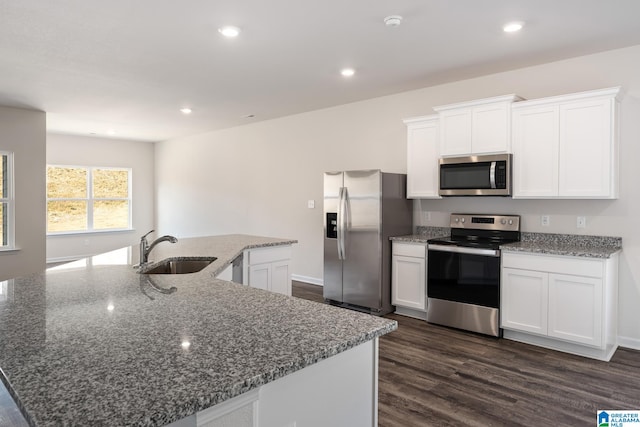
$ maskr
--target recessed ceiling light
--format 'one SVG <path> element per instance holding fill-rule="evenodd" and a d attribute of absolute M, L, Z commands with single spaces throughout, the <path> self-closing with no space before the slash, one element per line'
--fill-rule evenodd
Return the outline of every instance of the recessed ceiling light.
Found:
<path fill-rule="evenodd" d="M 181 108 L 180 111 L 181 112 L 186 115 L 190 114 L 192 113 L 192 109 L 187 107 L 183 107 L 185 108 Z"/>
<path fill-rule="evenodd" d="M 240 32 L 240 28 L 233 26 L 225 26 L 218 29 L 218 31 L 225 37 L 230 38 L 234 38 L 238 36 Z"/>
<path fill-rule="evenodd" d="M 503 31 L 509 33 L 517 32 L 521 30 L 523 28 L 524 24 L 523 22 L 510 22 L 503 27 Z"/>
<path fill-rule="evenodd" d="M 384 22 L 387 27 L 396 27 L 400 25 L 402 21 L 402 16 L 396 15 L 391 15 L 384 18 Z"/>
<path fill-rule="evenodd" d="M 351 68 L 347 68 L 342 70 L 341 71 L 341 75 L 345 77 L 350 77 L 354 75 L 355 74 L 355 70 Z"/>
<path fill-rule="evenodd" d="M 116 133 L 116 131 L 112 129 L 111 129 L 107 131 L 107 134 L 110 135 L 115 135 Z"/>

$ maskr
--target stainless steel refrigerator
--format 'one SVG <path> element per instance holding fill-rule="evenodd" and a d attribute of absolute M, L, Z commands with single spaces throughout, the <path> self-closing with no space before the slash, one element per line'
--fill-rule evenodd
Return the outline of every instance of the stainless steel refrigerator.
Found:
<path fill-rule="evenodd" d="M 391 236 L 412 234 L 412 201 L 406 198 L 406 175 L 385 173 L 378 170 L 358 171 L 330 172 L 324 174 L 324 297 L 327 302 L 381 316 L 394 310 L 391 301 Z"/>

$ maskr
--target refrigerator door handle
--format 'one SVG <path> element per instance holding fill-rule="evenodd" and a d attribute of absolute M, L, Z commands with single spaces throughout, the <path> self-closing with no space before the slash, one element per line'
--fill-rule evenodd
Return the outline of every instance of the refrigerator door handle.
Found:
<path fill-rule="evenodd" d="M 344 196 L 345 188 L 340 186 L 339 192 L 339 196 L 337 218 L 337 242 L 338 260 L 343 260 L 344 259 L 342 250 L 343 246 L 342 244 L 344 236 L 344 224 L 343 219 L 344 215 L 343 210 Z"/>
<path fill-rule="evenodd" d="M 342 260 L 346 260 L 346 239 L 348 228 L 350 221 L 350 216 L 348 198 L 348 188 L 344 186 L 342 194 L 342 214 L 341 218 L 342 232 L 342 236 L 340 240 L 341 244 Z"/>

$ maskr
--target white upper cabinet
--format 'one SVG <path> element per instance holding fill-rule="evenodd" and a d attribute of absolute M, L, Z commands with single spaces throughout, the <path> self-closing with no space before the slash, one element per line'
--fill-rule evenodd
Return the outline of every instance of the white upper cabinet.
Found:
<path fill-rule="evenodd" d="M 620 87 L 521 102 L 513 104 L 513 172 L 514 198 L 591 198 L 610 199 L 617 198 L 618 176 L 618 116 Z"/>
<path fill-rule="evenodd" d="M 440 198 L 438 193 L 439 187 L 439 171 L 438 162 L 439 158 L 438 123 L 438 115 L 431 115 L 407 119 L 403 121 L 407 127 L 407 198 Z"/>
<path fill-rule="evenodd" d="M 556 197 L 558 193 L 559 119 L 559 107 L 555 105 L 514 108 L 513 113 L 513 182 L 513 197 L 522 197 L 539 198 Z"/>
<path fill-rule="evenodd" d="M 440 121 L 440 155 L 445 156 L 462 156 L 476 154 L 505 153 L 511 152 L 511 103 L 523 99 L 515 95 L 502 96 L 436 107 L 433 108 L 438 113 Z"/>

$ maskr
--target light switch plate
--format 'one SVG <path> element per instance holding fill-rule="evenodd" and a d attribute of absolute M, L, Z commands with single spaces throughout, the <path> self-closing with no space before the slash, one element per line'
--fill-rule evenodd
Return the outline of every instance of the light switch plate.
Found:
<path fill-rule="evenodd" d="M 308 200 L 308 208 L 310 209 L 314 209 L 315 207 L 315 201 L 313 200 Z"/>

